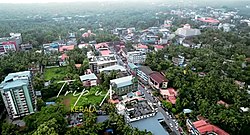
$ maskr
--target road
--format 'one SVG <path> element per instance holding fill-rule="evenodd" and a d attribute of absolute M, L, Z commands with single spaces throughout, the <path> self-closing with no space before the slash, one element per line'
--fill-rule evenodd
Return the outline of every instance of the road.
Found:
<path fill-rule="evenodd" d="M 165 122 L 166 122 L 170 129 L 178 135 L 180 135 L 179 128 L 176 121 L 170 113 L 166 111 L 160 106 L 159 105 L 157 102 L 158 100 L 153 96 L 146 91 L 150 91 L 150 93 L 152 93 L 151 90 L 151 88 L 147 87 L 147 90 L 140 85 L 139 86 L 139 90 L 142 90 L 144 92 L 145 96 L 145 98 L 149 100 L 154 103 L 157 103 L 158 111 L 162 113 L 165 118 Z"/>

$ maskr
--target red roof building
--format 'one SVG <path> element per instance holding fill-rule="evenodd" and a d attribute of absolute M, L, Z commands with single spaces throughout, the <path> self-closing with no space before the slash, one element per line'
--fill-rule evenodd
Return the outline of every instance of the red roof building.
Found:
<path fill-rule="evenodd" d="M 160 94 L 165 98 L 166 98 L 166 100 L 172 104 L 175 104 L 176 103 L 177 91 L 172 88 L 168 88 L 167 90 L 160 90 Z"/>
<path fill-rule="evenodd" d="M 106 56 L 110 55 L 111 51 L 109 50 L 103 50 L 101 51 L 100 52 L 101 56 Z"/>
<path fill-rule="evenodd" d="M 198 18 L 197 20 L 207 23 L 219 23 L 220 21 L 210 17 L 205 17 L 207 18 Z"/>
<path fill-rule="evenodd" d="M 193 122 L 193 126 L 202 134 L 213 133 L 215 133 L 219 135 L 229 135 L 228 133 L 218 127 L 214 125 L 212 125 L 204 120 L 198 120 L 200 121 Z"/>
<path fill-rule="evenodd" d="M 107 42 L 102 43 L 96 44 L 94 45 L 96 50 L 100 49 L 101 48 L 108 48 L 109 46 Z"/>
<path fill-rule="evenodd" d="M 167 88 L 168 81 L 161 73 L 157 72 L 154 72 L 149 75 L 150 76 L 149 79 L 149 84 L 153 87 L 160 90 L 160 89 L 164 89 Z"/>
<path fill-rule="evenodd" d="M 62 61 L 66 61 L 64 60 L 70 57 L 66 55 L 68 54 L 63 53 L 65 54 L 62 54 L 61 59 Z"/>
<path fill-rule="evenodd" d="M 65 46 L 61 46 L 59 49 L 60 52 L 69 51 L 74 49 L 74 45 L 67 45 Z"/>

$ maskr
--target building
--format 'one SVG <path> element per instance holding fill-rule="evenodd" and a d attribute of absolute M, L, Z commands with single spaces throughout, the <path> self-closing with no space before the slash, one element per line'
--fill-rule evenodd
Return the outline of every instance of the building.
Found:
<path fill-rule="evenodd" d="M 108 56 L 98 56 L 92 57 L 89 59 L 89 63 L 90 69 L 93 71 L 91 72 L 97 73 L 101 72 L 99 70 L 113 65 L 117 65 L 117 60 L 114 55 L 110 55 Z"/>
<path fill-rule="evenodd" d="M 28 115 L 34 113 L 36 110 L 36 98 L 35 93 L 33 89 L 32 82 L 32 76 L 30 71 L 22 71 L 24 72 L 11 73 L 6 76 L 4 80 L 0 85 L 0 89 L 1 93 L 7 112 L 11 119 L 13 119 Z"/>
<path fill-rule="evenodd" d="M 141 66 L 139 67 L 138 68 L 136 73 L 138 77 L 138 78 L 140 81 L 141 82 L 144 84 L 148 84 L 149 76 L 152 72 L 153 74 L 153 72 L 150 67 L 146 66 Z"/>
<path fill-rule="evenodd" d="M 128 72 L 133 75 L 135 76 L 137 71 L 138 66 L 136 66 L 136 65 L 132 63 L 128 63 L 127 66 L 128 64 Z"/>
<path fill-rule="evenodd" d="M 200 35 L 201 33 L 199 29 L 192 29 L 190 25 L 188 24 L 186 24 L 182 27 L 184 28 L 178 28 L 175 32 L 175 33 L 179 38 L 179 43 L 182 44 L 183 40 L 191 37 Z"/>
<path fill-rule="evenodd" d="M 51 43 L 47 44 L 43 44 L 43 50 L 45 54 L 56 53 L 58 52 L 59 44 L 57 43 Z"/>
<path fill-rule="evenodd" d="M 160 73 L 158 72 L 154 72 L 150 74 L 149 77 L 149 81 L 148 81 L 150 86 L 154 88 L 159 90 L 162 89 L 166 89 L 168 84 L 168 80 Z"/>
<path fill-rule="evenodd" d="M 75 45 L 63 45 L 65 46 L 60 46 L 59 49 L 60 52 L 64 52 L 69 51 L 74 49 Z"/>
<path fill-rule="evenodd" d="M 111 87 L 112 85 L 112 90 L 114 90 L 116 95 L 121 96 L 127 94 L 127 93 L 137 91 L 138 87 L 138 82 L 137 78 L 136 78 L 132 76 L 128 76 L 124 77 L 111 80 L 110 81 Z"/>
<path fill-rule="evenodd" d="M 127 52 L 127 62 L 137 64 L 141 64 L 145 62 L 146 58 L 146 53 L 144 52 L 138 51 L 135 51 L 131 52 Z"/>
<path fill-rule="evenodd" d="M 96 86 L 98 83 L 97 84 L 98 80 L 98 79 L 94 73 L 90 73 L 92 74 L 88 74 L 80 76 L 80 79 L 83 85 L 84 86 L 88 86 L 86 87 L 92 86 Z"/>
<path fill-rule="evenodd" d="M 22 51 L 31 50 L 33 48 L 32 44 L 28 44 L 30 43 L 26 44 L 22 44 L 21 43 L 20 48 Z"/>
<path fill-rule="evenodd" d="M 177 96 L 177 91 L 176 90 L 172 88 L 169 88 L 165 90 L 160 90 L 160 94 L 169 102 L 174 105 L 175 105 Z"/>
<path fill-rule="evenodd" d="M 229 135 L 228 133 L 216 126 L 209 123 L 205 120 L 200 120 L 192 123 L 189 119 L 187 119 L 186 124 L 190 133 L 194 135 L 205 135 L 209 134 L 224 135 Z"/>
<path fill-rule="evenodd" d="M 163 49 L 165 47 L 161 45 L 154 45 L 154 49 L 156 52 Z"/>
<path fill-rule="evenodd" d="M 152 103 L 142 98 L 140 99 L 134 99 L 126 102 L 125 105 L 125 118 L 127 122 L 132 122 L 147 118 L 151 117 L 156 115 L 157 111 L 156 107 L 155 109 Z"/>
<path fill-rule="evenodd" d="M 0 38 L 0 54 L 6 53 L 12 51 L 18 51 L 19 49 L 19 45 L 22 44 L 22 40 L 21 33 L 10 33 L 10 37 L 6 37 Z"/>
<path fill-rule="evenodd" d="M 180 55 L 177 56 L 179 57 L 172 57 L 172 62 L 173 62 L 175 66 L 183 66 L 185 59 L 186 58 Z"/>
<path fill-rule="evenodd" d="M 107 73 L 113 71 L 118 71 L 124 73 L 128 72 L 127 71 L 125 68 L 125 67 L 118 65 L 114 65 L 110 66 L 103 68 L 98 71 Z"/>
<path fill-rule="evenodd" d="M 148 46 L 147 45 L 139 44 L 133 47 L 138 51 L 145 52 L 145 53 L 148 52 Z"/>

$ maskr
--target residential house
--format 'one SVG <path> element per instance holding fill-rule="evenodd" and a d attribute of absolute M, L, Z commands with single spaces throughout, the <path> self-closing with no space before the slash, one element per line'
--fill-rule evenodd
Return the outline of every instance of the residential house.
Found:
<path fill-rule="evenodd" d="M 58 52 L 59 44 L 57 43 L 50 43 L 48 44 L 43 44 L 43 50 L 45 54 L 50 54 L 51 53 Z"/>
<path fill-rule="evenodd" d="M 74 49 L 75 45 L 63 45 L 65 46 L 60 46 L 59 48 L 59 52 L 66 52 Z"/>
<path fill-rule="evenodd" d="M 32 44 L 28 44 L 30 43 L 26 44 L 22 44 L 21 43 L 20 48 L 22 51 L 31 50 L 33 48 Z"/>
<path fill-rule="evenodd" d="M 184 65 L 185 57 L 184 57 L 180 55 L 177 56 L 179 57 L 172 57 L 172 62 L 173 62 L 175 66 L 183 66 Z"/>
<path fill-rule="evenodd" d="M 134 92 L 138 90 L 138 81 L 136 77 L 131 76 L 128 76 L 119 78 L 111 80 L 110 79 L 110 83 L 113 91 L 114 89 L 115 93 L 116 94 L 119 96 L 125 95 L 130 92 Z"/>
<path fill-rule="evenodd" d="M 90 73 L 92 74 L 88 74 L 80 76 L 80 79 L 84 87 L 85 86 L 87 87 L 92 86 L 96 86 L 98 83 L 97 84 L 98 80 L 98 79 L 94 73 Z"/>
<path fill-rule="evenodd" d="M 138 51 L 143 52 L 145 53 L 148 52 L 148 46 L 147 45 L 139 44 L 133 47 Z"/>
<path fill-rule="evenodd" d="M 154 49 L 156 52 L 163 49 L 165 47 L 161 45 L 154 45 Z"/>
<path fill-rule="evenodd" d="M 168 84 L 168 80 L 160 73 L 158 72 L 154 72 L 149 75 L 150 76 L 149 79 L 149 85 L 154 88 L 159 90 L 162 89 L 166 89 Z"/>
<path fill-rule="evenodd" d="M 169 88 L 165 90 L 160 90 L 160 94 L 169 102 L 174 105 L 175 105 L 177 96 L 177 91 L 176 90 L 172 88 Z"/>
<path fill-rule="evenodd" d="M 140 81 L 141 82 L 144 84 L 148 84 L 149 76 L 152 72 L 153 74 L 153 72 L 150 67 L 146 66 L 141 66 L 137 68 L 137 72 L 136 73 L 138 77 L 138 78 Z"/>
<path fill-rule="evenodd" d="M 64 53 L 64 55 L 63 53 L 60 57 L 59 55 L 59 64 L 60 66 L 64 66 L 68 64 L 67 63 L 69 56 L 68 55 Z"/>

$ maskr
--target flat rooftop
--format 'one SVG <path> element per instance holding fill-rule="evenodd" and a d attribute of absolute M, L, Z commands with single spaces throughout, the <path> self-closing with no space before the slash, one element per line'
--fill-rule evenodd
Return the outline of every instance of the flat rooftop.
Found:
<path fill-rule="evenodd" d="M 160 120 L 164 120 L 164 117 L 162 113 L 158 112 L 155 116 L 147 118 L 148 119 L 144 119 L 130 123 L 131 126 L 139 129 L 140 130 L 145 130 L 145 128 L 148 132 L 149 131 L 153 133 L 153 135 L 169 135 L 169 134 L 160 123 L 159 119 Z"/>

